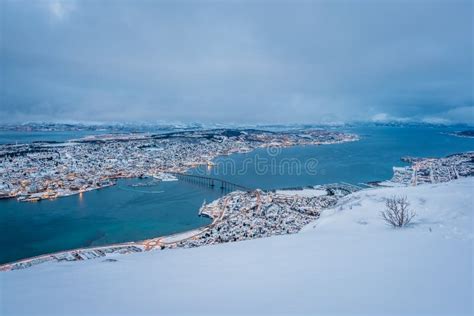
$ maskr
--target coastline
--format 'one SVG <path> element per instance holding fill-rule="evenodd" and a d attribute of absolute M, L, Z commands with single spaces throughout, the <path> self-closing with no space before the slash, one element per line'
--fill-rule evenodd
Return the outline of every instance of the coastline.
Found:
<path fill-rule="evenodd" d="M 199 215 L 204 215 L 209 217 L 213 220 L 210 224 L 197 228 L 182 232 L 176 233 L 169 235 L 164 235 L 148 239 L 121 243 L 117 243 L 95 247 L 82 247 L 35 256 L 0 264 L 0 271 L 7 271 L 12 270 L 12 266 L 17 266 L 21 269 L 37 264 L 53 260 L 62 261 L 54 256 L 73 253 L 78 254 L 85 252 L 106 249 L 116 249 L 120 251 L 122 247 L 137 247 L 143 251 L 155 249 L 164 245 L 171 246 L 180 242 L 200 235 L 214 226 L 224 215 L 224 211 L 216 215 L 209 213 L 199 211 Z M 214 159 L 227 156 L 234 154 L 240 154 L 249 153 L 260 148 L 268 148 L 274 145 L 265 143 L 260 146 L 250 149 L 233 151 L 213 156 L 208 161 L 197 165 L 193 165 L 182 169 L 182 171 L 168 171 L 168 173 L 185 172 L 197 167 L 212 163 Z M 116 181 L 120 179 L 126 179 L 137 178 L 133 175 L 110 178 L 107 180 L 113 180 L 114 183 L 103 187 L 93 188 L 51 198 L 52 199 L 71 196 L 94 190 L 98 190 L 116 185 Z M 311 144 L 304 144 L 304 146 L 314 146 L 338 144 L 359 141 L 360 139 L 359 135 L 353 134 L 347 134 L 352 138 L 331 142 L 322 142 Z M 300 145 L 302 144 L 284 144 L 277 147 L 286 148 Z M 186 238 L 177 239 L 171 242 L 165 240 L 183 235 Z M 76 259 L 80 261 L 85 259 Z"/>
<path fill-rule="evenodd" d="M 162 174 L 173 173 L 184 173 L 194 168 L 208 164 L 213 164 L 214 159 L 235 154 L 240 154 L 249 153 L 258 149 L 272 147 L 284 148 L 301 145 L 316 146 L 328 144 L 337 144 L 357 141 L 361 138 L 356 134 L 348 133 L 335 133 L 329 132 L 329 134 L 323 134 L 323 139 L 328 135 L 335 138 L 329 141 L 318 138 L 313 139 L 299 138 L 300 136 L 292 140 L 287 138 L 286 134 L 278 134 L 279 142 L 268 142 L 252 143 L 252 140 L 244 145 L 231 141 L 231 144 L 237 146 L 231 147 L 227 146 L 227 150 L 211 150 L 206 158 L 196 162 L 191 162 L 184 160 L 182 168 L 172 168 L 160 171 Z M 216 221 L 211 222 L 211 223 L 189 231 L 185 231 L 170 235 L 162 235 L 148 239 L 140 239 L 127 242 L 121 242 L 95 247 L 81 247 L 57 251 L 31 257 L 27 257 L 9 262 L 1 264 L 0 268 L 7 265 L 26 263 L 51 257 L 51 256 L 67 252 L 88 251 L 99 249 L 121 246 L 129 246 L 147 242 L 147 248 L 159 239 L 163 241 L 172 236 L 183 234 L 188 235 L 193 232 L 198 234 L 204 229 L 211 227 Z M 120 172 L 116 172 L 114 177 L 102 177 L 103 182 L 108 181 L 105 185 L 83 188 L 76 190 L 53 195 L 42 192 L 31 195 L 24 198 L 24 202 L 37 202 L 43 200 L 53 200 L 65 197 L 83 194 L 83 193 L 101 189 L 116 185 L 118 180 L 146 177 L 155 177 L 156 174 L 139 174 L 134 170 L 130 168 L 129 173 Z M 120 142 L 146 139 L 146 137 L 134 135 L 129 136 L 125 135 L 99 135 L 98 138 L 105 138 L 109 141 L 114 141 L 117 136 Z M 96 137 L 86 137 L 85 142 L 91 141 L 96 142 Z M 54 144 L 58 145 L 70 145 L 73 143 L 63 142 Z M 18 196 L 10 196 L 6 199 L 12 199 Z M 316 135 L 320 135 L 320 131 L 316 131 Z M 17 197 L 17 202 L 21 202 Z"/>
<path fill-rule="evenodd" d="M 133 241 L 121 243 L 115 243 L 101 246 L 91 247 L 82 247 L 54 252 L 35 256 L 0 264 L 0 272 L 26 268 L 42 263 L 53 261 L 76 261 L 106 257 L 108 253 L 101 253 L 100 250 L 110 250 L 110 253 L 118 253 L 122 254 L 127 253 L 148 251 L 159 248 L 163 245 L 170 246 L 184 240 L 198 236 L 214 226 L 224 216 L 225 210 L 217 215 L 203 211 L 199 214 L 212 218 L 212 222 L 207 225 L 197 228 L 185 231 L 143 240 Z M 90 258 L 85 255 L 86 259 L 82 254 L 91 252 L 95 254 L 94 258 Z M 66 259 L 68 254 L 70 259 Z"/>
<path fill-rule="evenodd" d="M 303 199 L 305 207 L 309 204 L 307 199 L 314 199 L 323 198 L 340 195 L 339 198 L 354 193 L 347 189 L 347 184 L 342 184 L 340 188 L 328 186 L 313 187 L 313 190 L 320 191 L 322 187 L 327 190 L 327 194 L 303 194 L 299 197 L 298 193 L 285 194 L 284 190 L 272 192 L 264 192 L 258 189 L 251 192 L 234 191 L 200 208 L 199 214 L 207 216 L 213 219 L 212 223 L 195 229 L 169 235 L 138 241 L 106 245 L 98 247 L 84 247 L 31 257 L 0 265 L 0 272 L 25 268 L 49 261 L 76 261 L 104 257 L 112 253 L 124 253 L 148 251 L 155 249 L 160 249 L 204 245 L 216 242 L 207 243 L 204 237 L 204 243 L 199 243 L 199 239 L 206 232 L 212 233 L 214 227 L 221 224 L 226 224 L 224 220 L 228 203 L 233 203 L 233 195 L 250 196 L 255 195 L 253 199 L 249 199 L 250 206 L 241 207 L 234 204 L 234 215 L 237 208 L 237 214 L 241 213 L 245 214 L 254 208 L 254 213 L 249 215 L 251 219 L 255 214 L 261 214 L 262 198 L 264 203 L 273 201 L 283 197 L 283 200 L 290 200 L 294 206 L 295 199 Z M 469 177 L 474 174 L 474 167 L 471 162 L 474 152 L 469 152 L 436 159 L 429 158 L 419 160 L 412 166 L 404 168 L 405 172 L 402 176 L 396 171 L 390 181 L 385 181 L 386 185 L 393 183 L 392 187 L 397 186 L 415 186 L 423 184 L 448 182 L 454 179 Z M 314 210 L 309 214 L 315 215 L 314 220 L 319 217 L 319 211 L 336 204 L 332 202 L 324 202 L 321 207 L 313 214 Z M 432 175 L 413 182 L 410 177 L 418 177 L 417 172 L 422 172 L 423 168 Z M 446 164 L 450 164 L 451 168 L 445 168 Z M 451 178 L 449 174 L 454 174 L 456 178 Z M 256 237 L 252 236 L 244 239 L 253 239 Z M 191 241 L 189 245 L 183 244 L 187 241 Z M 375 189 L 373 188 L 365 188 L 364 190 Z M 303 213 L 308 211 L 303 209 Z M 408 179 L 405 174 L 409 175 Z"/>
<path fill-rule="evenodd" d="M 195 162 L 185 162 L 185 166 L 181 167 L 174 167 L 167 169 L 162 169 L 158 172 L 162 174 L 185 173 L 194 168 L 211 164 L 213 164 L 215 159 L 235 154 L 241 154 L 250 153 L 258 149 L 271 148 L 286 148 L 296 146 L 314 146 L 338 144 L 359 141 L 360 135 L 349 133 L 340 133 L 348 138 L 343 139 L 328 141 L 313 140 L 301 143 L 287 141 L 278 143 L 273 142 L 269 143 L 265 142 L 255 147 L 235 147 L 223 152 L 218 151 L 209 153 L 206 160 Z M 53 200 L 58 198 L 72 196 L 86 192 L 100 189 L 115 185 L 117 180 L 122 179 L 128 179 L 146 177 L 155 177 L 157 173 L 151 172 L 144 174 L 137 174 L 131 171 L 121 171 L 117 174 L 112 176 L 102 176 L 100 180 L 108 183 L 99 186 L 83 188 L 76 190 L 69 190 L 65 192 L 51 192 L 47 191 L 24 195 L 18 193 L 14 194 L 10 193 L 0 194 L 2 199 L 11 199 L 15 198 L 19 201 L 24 202 L 37 202 L 43 200 Z M 65 142 L 56 143 L 62 145 L 68 145 L 94 143 L 108 141 L 115 141 L 122 142 L 148 140 L 150 139 L 141 135 L 137 136 L 132 133 L 130 138 L 123 135 L 106 135 L 93 135 L 80 139 L 76 139 Z"/>

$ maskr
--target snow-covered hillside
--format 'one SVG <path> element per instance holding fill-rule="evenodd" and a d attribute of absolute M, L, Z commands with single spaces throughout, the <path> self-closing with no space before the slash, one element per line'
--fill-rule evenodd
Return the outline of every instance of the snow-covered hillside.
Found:
<path fill-rule="evenodd" d="M 117 262 L 98 260 L 69 263 L 48 263 L 28 269 L 0 273 L 0 315 L 114 315 L 127 314 L 134 315 L 153 314 L 250 315 L 277 314 L 290 315 L 363 314 L 384 315 L 389 314 L 418 315 L 422 314 L 473 315 L 473 262 L 472 243 L 473 239 L 474 179 L 470 178 L 447 183 L 414 187 L 373 189 L 359 192 L 347 197 L 335 208 L 324 212 L 318 221 L 309 225 L 300 234 L 189 249 L 157 251 L 116 257 Z M 411 227 L 396 230 L 386 226 L 378 213 L 384 209 L 384 199 L 394 194 L 406 195 L 417 215 Z"/>

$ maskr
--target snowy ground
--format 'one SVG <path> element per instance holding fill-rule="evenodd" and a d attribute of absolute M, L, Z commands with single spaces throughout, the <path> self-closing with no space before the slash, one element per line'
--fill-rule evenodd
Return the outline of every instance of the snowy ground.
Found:
<path fill-rule="evenodd" d="M 306 189 L 296 190 L 277 190 L 276 193 L 283 195 L 292 195 L 290 196 L 297 195 L 303 197 L 312 197 L 326 195 L 327 191 L 325 190 L 304 188 Z"/>
<path fill-rule="evenodd" d="M 474 178 L 442 184 L 403 188 L 385 188 L 361 191 L 346 198 L 335 208 L 325 212 L 317 222 L 309 225 L 299 234 L 191 249 L 171 250 L 116 256 L 117 262 L 105 262 L 100 259 L 69 263 L 47 263 L 29 269 L 0 273 L 0 315 L 122 315 L 167 314 L 234 315 L 296 315 L 301 314 L 316 315 L 368 315 L 436 315 L 472 315 L 473 287 L 473 202 Z M 418 214 L 412 226 L 401 230 L 394 230 L 384 225 L 377 212 L 385 207 L 383 199 L 396 193 L 407 195 L 412 207 Z"/>

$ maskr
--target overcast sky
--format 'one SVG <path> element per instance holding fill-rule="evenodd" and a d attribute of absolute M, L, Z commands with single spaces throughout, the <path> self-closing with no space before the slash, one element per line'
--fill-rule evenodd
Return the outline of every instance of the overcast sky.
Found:
<path fill-rule="evenodd" d="M 192 1 L 23 1 L 1 0 L 0 121 L 179 121 L 269 123 L 313 123 L 358 120 L 412 119 L 433 122 L 458 122 L 474 124 L 473 71 L 473 1 L 226 1 L 214 2 Z"/>

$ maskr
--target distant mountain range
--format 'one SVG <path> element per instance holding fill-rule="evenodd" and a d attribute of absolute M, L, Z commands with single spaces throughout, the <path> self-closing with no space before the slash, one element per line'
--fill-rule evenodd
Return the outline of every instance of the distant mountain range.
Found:
<path fill-rule="evenodd" d="M 464 124 L 459 124 L 453 125 L 418 122 L 408 122 L 388 121 L 386 122 L 338 122 L 311 124 L 251 124 L 229 123 L 209 123 L 191 122 L 187 123 L 179 122 L 172 122 L 168 123 L 164 122 L 86 122 L 68 123 L 46 122 L 31 122 L 11 124 L 0 124 L 0 131 L 40 132 L 56 131 L 99 131 L 120 132 L 177 131 L 222 128 L 245 129 L 252 128 L 272 130 L 291 129 L 304 129 L 317 128 L 340 127 L 386 126 L 399 127 L 414 127 L 419 126 L 442 127 L 452 127 L 467 128 L 474 127 Z M 460 132 L 459 136 L 473 137 L 474 129 Z"/>

